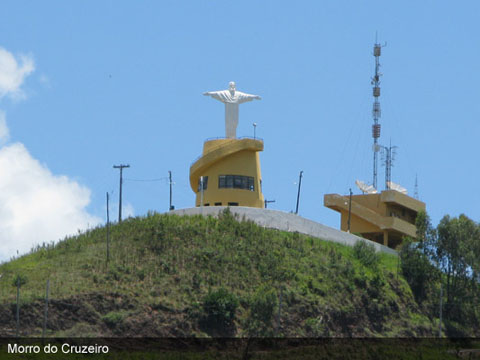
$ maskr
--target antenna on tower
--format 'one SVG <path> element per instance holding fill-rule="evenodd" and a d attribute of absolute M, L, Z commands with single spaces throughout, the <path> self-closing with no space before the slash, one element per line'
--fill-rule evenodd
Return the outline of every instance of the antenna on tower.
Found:
<path fill-rule="evenodd" d="M 419 199 L 418 188 L 418 177 L 416 173 L 415 180 L 414 197 L 414 198 L 418 200 Z"/>
<path fill-rule="evenodd" d="M 357 187 L 361 190 L 363 194 L 367 193 L 368 194 L 376 194 L 377 192 L 377 191 L 372 185 L 368 185 L 362 181 L 358 180 L 356 180 L 355 183 Z"/>
<path fill-rule="evenodd" d="M 381 50 L 382 46 L 377 41 L 377 32 L 373 52 L 375 59 L 375 76 L 371 79 L 371 83 L 373 86 L 373 93 L 374 101 L 372 111 L 372 115 L 374 122 L 372 129 L 372 136 L 374 140 L 373 146 L 372 151 L 373 149 L 373 187 L 377 189 L 377 179 L 378 157 L 378 152 L 380 151 L 380 147 L 378 144 L 378 138 L 380 137 L 381 127 L 379 123 L 379 119 L 381 116 L 381 111 L 379 99 L 380 95 L 380 76 L 383 76 L 380 72 L 380 66 L 379 58 L 381 55 Z"/>
<path fill-rule="evenodd" d="M 392 146 L 390 140 L 390 144 L 389 147 L 381 146 L 382 154 L 382 165 L 385 166 L 385 187 L 386 191 L 391 189 L 391 168 L 393 167 L 393 163 L 395 159 L 397 146 Z"/>

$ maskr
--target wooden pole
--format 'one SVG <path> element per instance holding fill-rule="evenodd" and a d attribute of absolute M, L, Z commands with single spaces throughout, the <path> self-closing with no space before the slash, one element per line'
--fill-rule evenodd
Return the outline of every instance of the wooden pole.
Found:
<path fill-rule="evenodd" d="M 109 230 L 110 226 L 109 221 L 109 194 L 107 191 L 106 195 L 107 207 L 107 255 L 106 253 L 107 259 L 107 263 L 108 265 L 110 255 L 109 246 Z"/>
<path fill-rule="evenodd" d="M 42 338 L 45 338 L 46 333 L 46 329 L 48 316 L 48 311 L 49 293 L 49 279 L 47 279 L 46 286 L 45 308 L 44 313 L 44 318 L 43 327 Z"/>
<path fill-rule="evenodd" d="M 280 328 L 281 310 L 282 304 L 283 286 L 280 286 L 279 303 L 278 311 L 277 322 L 277 337 L 279 334 Z"/>
<path fill-rule="evenodd" d="M 16 336 L 18 339 L 19 335 L 19 310 L 20 292 L 20 277 L 21 276 L 17 275 L 17 287 L 16 306 Z"/>
<path fill-rule="evenodd" d="M 128 168 L 131 166 L 129 165 L 125 165 L 121 164 L 119 165 L 114 165 L 113 168 L 118 168 L 120 171 L 120 177 L 119 196 L 119 209 L 118 222 L 120 223 L 122 220 L 122 195 L 123 175 L 123 170 L 124 168 Z"/>
<path fill-rule="evenodd" d="M 351 229 L 351 211 L 352 195 L 352 191 L 350 187 L 349 192 L 349 206 L 348 223 L 348 233 L 350 233 Z"/>
<path fill-rule="evenodd" d="M 295 214 L 298 214 L 299 203 L 300 195 L 301 183 L 303 172 L 304 171 L 300 171 L 299 177 L 298 190 L 297 196 L 296 207 Z"/>
<path fill-rule="evenodd" d="M 439 333 L 438 337 L 441 337 L 442 331 L 442 308 L 443 302 L 442 304 L 443 298 L 443 283 L 441 282 L 440 292 L 440 296 L 439 313 Z"/>
<path fill-rule="evenodd" d="M 172 179 L 172 173 L 173 172 L 169 171 L 169 183 L 170 193 L 169 210 L 174 210 L 174 208 L 172 204 L 172 184 L 173 186 Z"/>

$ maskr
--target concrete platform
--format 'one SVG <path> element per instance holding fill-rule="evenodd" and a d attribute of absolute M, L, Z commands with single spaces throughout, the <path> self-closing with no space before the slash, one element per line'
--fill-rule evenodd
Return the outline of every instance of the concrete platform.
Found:
<path fill-rule="evenodd" d="M 325 240 L 342 244 L 352 246 L 358 241 L 363 240 L 370 244 L 374 245 L 376 251 L 397 255 L 396 251 L 390 248 L 372 241 L 329 227 L 294 214 L 275 210 L 246 207 L 230 207 L 230 211 L 237 216 L 240 221 L 243 218 L 251 220 L 260 226 L 267 228 L 275 229 L 292 232 L 296 232 L 308 235 Z M 216 216 L 226 208 L 225 206 L 210 206 L 206 207 L 199 207 L 173 210 L 166 214 L 185 215 L 193 215 Z"/>

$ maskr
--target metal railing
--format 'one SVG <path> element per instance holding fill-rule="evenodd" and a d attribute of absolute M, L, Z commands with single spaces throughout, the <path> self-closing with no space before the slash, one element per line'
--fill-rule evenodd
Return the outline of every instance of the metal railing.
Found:
<path fill-rule="evenodd" d="M 263 142 L 263 138 L 247 136 L 244 136 L 240 137 L 234 138 L 240 140 L 244 139 L 248 139 L 257 140 Z M 222 137 L 211 137 L 213 138 L 208 138 L 203 142 L 206 142 L 216 140 L 223 140 L 230 139 L 232 138 Z M 201 154 L 192 161 L 190 165 L 192 165 L 198 161 L 202 156 L 203 158 L 203 154 Z M 211 151 L 215 150 L 223 146 L 223 144 L 220 144 L 220 145 L 213 147 L 209 150 Z"/>

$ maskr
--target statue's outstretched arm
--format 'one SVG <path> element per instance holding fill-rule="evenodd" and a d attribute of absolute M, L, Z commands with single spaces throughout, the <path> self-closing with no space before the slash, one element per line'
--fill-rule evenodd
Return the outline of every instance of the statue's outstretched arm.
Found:
<path fill-rule="evenodd" d="M 261 100 L 261 97 L 257 95 L 243 93 L 237 92 L 239 99 L 240 103 L 256 100 Z"/>
<path fill-rule="evenodd" d="M 228 101 L 228 97 L 226 96 L 224 91 L 213 91 L 209 92 L 206 92 L 202 94 L 206 96 L 210 96 L 213 98 L 222 102 Z"/>

